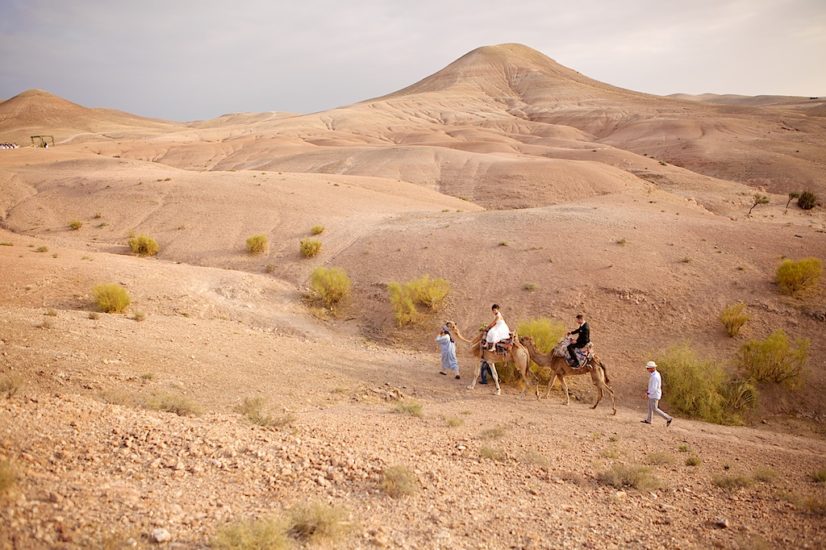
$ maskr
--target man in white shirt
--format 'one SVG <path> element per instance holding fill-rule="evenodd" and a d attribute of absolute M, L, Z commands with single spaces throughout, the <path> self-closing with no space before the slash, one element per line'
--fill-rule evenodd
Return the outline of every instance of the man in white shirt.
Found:
<path fill-rule="evenodd" d="M 650 361 L 646 364 L 646 368 L 649 373 L 649 380 L 646 395 L 648 402 L 648 414 L 646 419 L 640 422 L 652 425 L 653 414 L 657 414 L 665 419 L 667 428 L 671 423 L 673 418 L 658 408 L 658 402 L 662 396 L 662 382 L 660 374 L 656 369 L 658 367 L 654 361 Z"/>

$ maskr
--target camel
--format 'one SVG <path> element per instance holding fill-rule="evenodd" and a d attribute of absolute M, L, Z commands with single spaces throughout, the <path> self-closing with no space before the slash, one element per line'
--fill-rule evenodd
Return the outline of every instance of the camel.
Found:
<path fill-rule="evenodd" d="M 464 342 L 469 344 L 468 353 L 482 361 L 476 366 L 473 379 L 468 389 L 474 389 L 481 370 L 481 362 L 487 362 L 491 369 L 492 376 L 496 385 L 496 395 L 501 395 L 501 389 L 495 365 L 496 362 L 508 362 L 513 363 L 524 383 L 520 398 L 524 397 L 529 383 L 528 373 L 529 357 L 527 350 L 519 343 L 519 339 L 515 332 L 513 336 L 513 345 L 508 353 L 502 353 L 490 350 L 482 350 L 480 345 L 484 332 L 480 333 L 475 339 L 469 340 L 462 335 L 454 321 L 447 321 L 446 324 L 452 333 Z"/>
<path fill-rule="evenodd" d="M 604 391 L 608 392 L 612 400 L 613 415 L 617 414 L 615 403 L 614 391 L 608 385 L 610 381 L 607 376 L 606 367 L 595 354 L 587 365 L 576 369 L 571 368 L 566 359 L 566 345 L 568 341 L 564 339 L 547 355 L 538 351 L 532 337 L 528 336 L 520 337 L 520 342 L 527 350 L 532 361 L 541 367 L 550 368 L 554 374 L 548 384 L 545 399 L 549 396 L 551 387 L 558 376 L 566 396 L 565 405 L 571 403 L 565 376 L 575 376 L 590 373 L 593 384 L 597 387 L 598 394 L 596 402 L 591 408 L 595 409 L 604 396 Z M 536 393 L 539 399 L 539 388 L 537 384 Z"/>

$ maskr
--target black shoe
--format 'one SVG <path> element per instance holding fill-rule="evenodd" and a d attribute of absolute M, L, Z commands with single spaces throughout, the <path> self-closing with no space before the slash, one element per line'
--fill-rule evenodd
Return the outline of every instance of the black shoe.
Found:
<path fill-rule="evenodd" d="M 672 418 L 668 420 L 666 426 L 669 427 L 673 420 L 673 418 Z"/>
<path fill-rule="evenodd" d="M 642 420 L 639 422 L 646 424 L 651 424 L 651 422 L 646 420 Z"/>
<path fill-rule="evenodd" d="M 487 385 L 488 383 L 485 379 L 484 381 L 480 381 L 479 384 L 482 385 Z"/>
<path fill-rule="evenodd" d="M 446 372 L 442 371 L 440 371 L 439 374 L 444 375 L 446 376 L 447 374 Z"/>
<path fill-rule="evenodd" d="M 456 375 L 455 378 L 455 379 L 459 380 L 460 379 L 460 375 Z"/>

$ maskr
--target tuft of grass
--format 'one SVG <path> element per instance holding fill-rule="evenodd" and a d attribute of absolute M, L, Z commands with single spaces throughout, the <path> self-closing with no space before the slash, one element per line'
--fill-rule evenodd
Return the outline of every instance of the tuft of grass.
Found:
<path fill-rule="evenodd" d="M 780 329 L 774 332 L 763 340 L 751 340 L 742 345 L 737 355 L 737 365 L 743 370 L 754 380 L 758 382 L 767 382 L 782 383 L 788 387 L 796 387 L 801 381 L 801 373 L 808 359 L 809 340 L 804 338 L 798 339 L 792 344 L 784 331 Z"/>
<path fill-rule="evenodd" d="M 155 378 L 155 374 L 150 372 L 148 372 L 140 375 L 140 379 L 143 381 L 151 381 Z"/>
<path fill-rule="evenodd" d="M 614 242 L 618 245 L 623 246 L 628 243 L 627 242 L 626 238 L 622 238 L 617 240 Z"/>
<path fill-rule="evenodd" d="M 314 257 L 320 253 L 322 246 L 321 241 L 313 239 L 302 239 L 300 242 L 300 251 L 302 255 L 307 258 Z"/>
<path fill-rule="evenodd" d="M 37 328 L 46 329 L 51 329 L 55 326 L 54 325 L 53 321 L 50 319 L 43 319 L 41 323 L 37 325 L 36 324 Z"/>
<path fill-rule="evenodd" d="M 264 273 L 270 274 L 274 272 L 275 270 L 275 265 L 271 263 L 270 263 L 266 265 L 264 271 L 266 272 Z"/>
<path fill-rule="evenodd" d="M 137 311 L 133 313 L 133 320 L 140 322 L 144 321 L 146 317 L 145 313 L 141 311 Z"/>
<path fill-rule="evenodd" d="M 681 444 L 678 448 L 678 452 L 685 453 L 689 452 L 690 450 L 689 446 L 685 444 Z"/>
<path fill-rule="evenodd" d="M 249 254 L 256 255 L 264 253 L 266 251 L 268 244 L 268 240 L 265 234 L 258 234 L 248 237 L 246 240 L 246 249 Z"/>
<path fill-rule="evenodd" d="M 529 449 L 523 454 L 521 458 L 521 462 L 525 464 L 536 466 L 543 468 L 548 468 L 550 465 L 550 460 L 544 455 L 534 450 Z"/>
<path fill-rule="evenodd" d="M 98 306 L 103 312 L 110 313 L 119 313 L 124 311 L 131 303 L 131 299 L 126 289 L 119 285 L 114 283 L 97 285 L 93 290 L 93 295 Z"/>
<path fill-rule="evenodd" d="M 49 308 L 44 314 L 44 315 L 53 317 L 57 316 L 57 311 L 51 308 Z"/>
<path fill-rule="evenodd" d="M 329 268 L 319 267 L 312 272 L 309 285 L 313 297 L 318 300 L 326 307 L 333 310 L 345 300 L 350 295 L 352 283 L 349 277 L 344 269 L 336 267 Z"/>
<path fill-rule="evenodd" d="M 393 411 L 399 414 L 404 414 L 416 417 L 422 417 L 422 404 L 414 400 L 402 400 L 404 401 L 399 401 Z"/>
<path fill-rule="evenodd" d="M 826 482 L 826 467 L 816 471 L 809 474 L 810 480 L 815 483 L 822 483 Z"/>
<path fill-rule="evenodd" d="M 508 242 L 504 241 L 500 241 L 498 244 L 498 246 L 502 247 L 506 247 L 508 246 Z"/>
<path fill-rule="evenodd" d="M 136 395 L 127 391 L 115 388 L 110 388 L 98 392 L 97 396 L 99 400 L 107 404 L 133 407 L 139 404 L 138 400 Z"/>
<path fill-rule="evenodd" d="M 681 263 L 689 263 L 692 261 L 690 257 L 684 257 L 678 261 Z"/>
<path fill-rule="evenodd" d="M 814 257 L 809 257 L 798 260 L 784 259 L 776 270 L 775 280 L 781 293 L 794 296 L 801 296 L 811 292 L 819 285 L 823 270 L 823 264 L 821 259 Z"/>
<path fill-rule="evenodd" d="M 701 459 L 695 455 L 694 455 L 687 457 L 685 461 L 685 465 L 690 467 L 694 467 L 698 466 L 701 462 Z"/>
<path fill-rule="evenodd" d="M 322 503 L 311 503 L 296 506 L 290 509 L 287 532 L 289 536 L 302 542 L 316 544 L 323 541 L 334 546 L 349 530 L 350 524 L 347 520 L 348 513 L 345 509 Z"/>
<path fill-rule="evenodd" d="M 155 239 L 146 235 L 137 235 L 128 239 L 127 243 L 132 253 L 141 256 L 155 256 L 159 251 L 159 245 Z"/>
<path fill-rule="evenodd" d="M 267 427 L 282 427 L 291 424 L 295 421 L 295 417 L 292 415 L 273 416 L 265 412 L 266 402 L 264 398 L 245 398 L 243 402 L 234 409 L 243 415 L 251 422 L 257 425 Z"/>
<path fill-rule="evenodd" d="M 2 460 L 0 463 L 0 498 L 1 498 L 9 494 L 16 486 L 18 478 L 17 474 L 13 466 L 9 460 Z"/>
<path fill-rule="evenodd" d="M 406 466 L 400 465 L 386 467 L 382 476 L 382 488 L 385 493 L 393 498 L 398 498 L 415 494 L 419 488 L 419 482 L 415 472 Z"/>
<path fill-rule="evenodd" d="M 201 408 L 194 402 L 185 396 L 165 393 L 167 394 L 158 394 L 152 397 L 145 403 L 145 407 L 151 410 L 155 410 L 173 413 L 179 416 L 196 416 L 201 414 Z"/>
<path fill-rule="evenodd" d="M 47 246 L 40 246 L 35 249 L 35 252 L 40 253 L 44 253 L 49 251 L 47 250 L 49 250 Z"/>
<path fill-rule="evenodd" d="M 88 314 L 88 318 L 92 320 L 96 320 L 100 317 L 99 313 L 95 312 L 91 312 Z"/>
<path fill-rule="evenodd" d="M 479 439 L 486 440 L 499 439 L 505 435 L 505 430 L 503 426 L 498 426 L 493 428 L 483 430 L 478 436 Z"/>
<path fill-rule="evenodd" d="M 534 283 L 524 283 L 522 287 L 523 290 L 530 292 L 534 291 L 538 289 L 538 285 Z"/>
<path fill-rule="evenodd" d="M 220 528 L 211 542 L 211 547 L 220 550 L 287 550 L 293 547 L 287 533 L 287 522 L 282 518 L 272 517 L 260 518 L 262 519 L 234 522 Z"/>
<path fill-rule="evenodd" d="M 611 459 L 618 459 L 621 454 L 619 450 L 615 447 L 609 447 L 604 449 L 600 452 L 600 456 L 604 458 Z"/>
<path fill-rule="evenodd" d="M 324 232 L 325 228 L 323 225 L 315 225 L 311 228 L 310 233 L 314 236 L 319 235 Z"/>
<path fill-rule="evenodd" d="M 758 482 L 765 483 L 770 483 L 775 480 L 777 476 L 777 472 L 771 468 L 767 467 L 759 467 L 753 471 L 752 476 L 753 480 Z"/>
<path fill-rule="evenodd" d="M 8 374 L 0 376 L 0 395 L 4 395 L 6 399 L 10 399 L 18 392 L 22 385 L 22 381 L 19 377 Z"/>
<path fill-rule="evenodd" d="M 737 302 L 726 306 L 721 313 L 719 319 L 724 326 L 728 335 L 731 337 L 737 336 L 741 329 L 750 318 L 745 312 L 746 305 L 742 302 Z"/>
<path fill-rule="evenodd" d="M 11 242 L 6 241 L 2 241 L 1 243 L 0 241 L 0 246 L 13 246 L 15 245 Z"/>
<path fill-rule="evenodd" d="M 479 451 L 480 457 L 484 459 L 488 459 L 500 462 L 506 460 L 506 455 L 503 450 L 490 447 L 486 446 L 482 446 Z"/>
<path fill-rule="evenodd" d="M 747 476 L 737 475 L 714 475 L 711 482 L 716 486 L 726 490 L 732 490 L 749 487 L 753 484 L 753 480 Z"/>
<path fill-rule="evenodd" d="M 77 231 L 78 230 L 83 226 L 83 222 L 79 220 L 73 220 L 68 223 L 68 227 L 73 231 Z"/>
<path fill-rule="evenodd" d="M 460 418 L 456 417 L 447 417 L 445 420 L 447 426 L 450 427 L 458 427 L 463 425 L 464 424 L 464 420 Z"/>
<path fill-rule="evenodd" d="M 663 452 L 653 452 L 647 455 L 646 460 L 647 464 L 654 466 L 674 464 L 674 458 L 671 454 Z"/>
<path fill-rule="evenodd" d="M 651 491 L 660 488 L 662 485 L 659 479 L 652 475 L 647 467 L 633 465 L 613 464 L 610 470 L 599 473 L 597 477 L 598 482 L 602 484 L 611 486 L 618 489 L 627 488 L 633 488 L 642 491 Z"/>

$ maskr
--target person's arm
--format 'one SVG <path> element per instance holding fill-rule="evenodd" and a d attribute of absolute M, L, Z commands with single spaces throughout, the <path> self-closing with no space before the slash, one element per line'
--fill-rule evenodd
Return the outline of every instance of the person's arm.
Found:
<path fill-rule="evenodd" d="M 581 330 L 582 328 L 581 326 L 576 329 L 569 332 L 568 331 L 568 335 L 578 334 Z"/>

